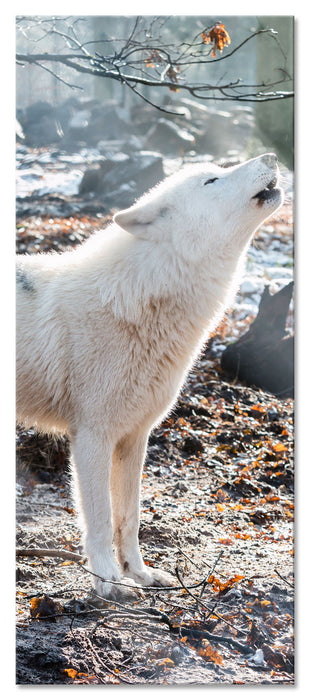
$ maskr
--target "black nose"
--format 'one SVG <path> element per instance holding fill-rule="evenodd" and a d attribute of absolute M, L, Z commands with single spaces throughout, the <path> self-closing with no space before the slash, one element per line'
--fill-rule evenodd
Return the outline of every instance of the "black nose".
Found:
<path fill-rule="evenodd" d="M 276 154 L 272 153 L 267 153 L 262 156 L 262 160 L 266 165 L 270 167 L 274 166 L 277 162 L 277 158 Z"/>

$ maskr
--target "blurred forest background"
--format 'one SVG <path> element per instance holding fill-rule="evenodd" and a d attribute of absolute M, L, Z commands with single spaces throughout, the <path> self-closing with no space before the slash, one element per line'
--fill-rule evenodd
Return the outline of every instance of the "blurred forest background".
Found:
<path fill-rule="evenodd" d="M 96 66 L 92 63 L 93 73 L 77 72 L 63 63 L 39 61 L 19 60 L 17 67 L 17 114 L 24 131 L 39 136 L 45 125 L 58 143 L 65 142 L 61 135 L 79 128 L 86 143 L 92 100 L 105 104 L 112 101 L 124 110 L 118 124 L 121 132 L 125 120 L 139 120 L 137 111 L 147 104 L 146 100 L 168 110 L 176 106 L 186 117 L 178 117 L 176 123 L 187 128 L 197 112 L 190 114 L 191 104 L 202 105 L 211 112 L 220 112 L 219 130 L 223 135 L 223 152 L 215 154 L 223 156 L 227 140 L 232 137 L 232 148 L 238 132 L 228 117 L 228 111 L 237 119 L 250 122 L 253 127 L 247 135 L 248 148 L 258 149 L 255 139 L 262 141 L 264 149 L 276 150 L 281 161 L 292 170 L 293 164 L 293 99 L 283 99 L 282 92 L 292 94 L 293 84 L 294 23 L 292 16 L 238 16 L 220 17 L 232 42 L 221 52 L 211 53 L 213 44 L 203 44 L 202 32 L 220 20 L 215 16 L 174 16 L 170 17 L 92 16 L 62 18 L 42 17 L 17 17 L 17 35 L 16 46 L 18 55 L 43 54 L 85 53 L 89 51 L 94 56 L 109 56 L 114 70 L 122 72 L 122 60 L 113 64 L 113 58 L 127 42 L 130 50 L 127 54 L 127 74 L 134 75 L 144 62 L 143 72 L 146 79 L 154 78 L 158 85 L 129 85 L 119 79 L 95 75 Z M 208 152 L 219 138 L 210 127 L 209 138 L 197 138 L 192 150 Z M 183 84 L 201 84 L 215 86 L 214 90 L 200 91 L 199 97 L 182 89 Z M 215 87 L 238 80 L 250 88 L 232 91 L 220 92 Z M 195 36 L 195 48 L 200 44 L 200 60 L 191 60 L 194 52 L 188 48 Z M 163 86 L 163 67 L 175 84 L 175 89 Z M 173 121 L 173 115 L 155 110 L 151 119 L 167 118 Z M 198 129 L 203 129 L 209 112 L 200 110 Z M 156 50 L 159 46 L 165 49 L 158 52 L 160 64 L 153 63 L 152 47 Z M 30 109 L 32 104 L 45 101 L 39 118 L 38 111 Z M 137 49 L 139 42 L 147 48 L 139 55 L 139 66 Z M 102 136 L 111 138 L 102 120 Z M 189 99 L 191 103 L 186 110 L 184 101 Z M 51 109 L 64 107 L 53 115 Z M 260 31 L 273 28 L 274 33 Z M 182 47 L 178 54 L 173 47 Z M 279 99 L 274 99 L 274 93 L 278 93 Z M 266 85 L 262 91 L 256 87 Z M 106 62 L 103 69 L 108 74 Z M 250 96 L 243 98 L 242 92 Z M 132 66 L 128 65 L 132 56 Z"/>

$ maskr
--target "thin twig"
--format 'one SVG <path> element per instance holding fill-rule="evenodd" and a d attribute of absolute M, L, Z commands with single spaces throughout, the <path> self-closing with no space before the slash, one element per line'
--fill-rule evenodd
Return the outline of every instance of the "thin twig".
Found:
<path fill-rule="evenodd" d="M 201 567 L 184 552 L 183 551 L 179 546 L 178 548 L 178 552 L 180 552 L 185 559 L 186 559 L 195 566 L 196 569 L 201 572 Z M 202 562 L 206 567 L 207 565 L 203 560 Z"/>
<path fill-rule="evenodd" d="M 133 684 L 133 681 L 131 681 L 127 678 L 121 674 L 117 673 L 106 664 L 99 656 L 97 652 L 94 648 L 92 643 L 88 635 L 86 635 L 86 642 L 91 652 L 94 656 L 96 660 L 99 665 L 99 668 L 104 667 L 105 671 L 112 675 L 120 681 L 121 681 L 126 684 Z M 101 674 L 99 674 L 99 679 L 100 678 Z M 95 675 L 98 675 L 97 671 Z M 103 682 L 105 682 L 104 679 Z"/>
<path fill-rule="evenodd" d="M 213 565 L 205 578 L 205 579 L 202 586 L 199 597 L 199 604 L 200 602 L 203 594 L 210 577 L 213 573 L 221 557 L 224 552 L 224 550 L 221 550 Z"/>
<path fill-rule="evenodd" d="M 75 89 L 83 91 L 83 88 L 80 86 L 67 81 L 55 72 L 50 69 L 39 61 L 34 63 L 34 65 L 36 65 L 43 70 L 44 70 L 49 73 L 54 77 L 60 82 L 65 85 L 71 88 L 71 89 Z"/>
<path fill-rule="evenodd" d="M 279 573 L 277 569 L 274 569 L 275 572 L 279 577 L 280 578 L 289 586 L 293 588 L 294 588 L 294 584 L 290 582 L 284 577 Z"/>

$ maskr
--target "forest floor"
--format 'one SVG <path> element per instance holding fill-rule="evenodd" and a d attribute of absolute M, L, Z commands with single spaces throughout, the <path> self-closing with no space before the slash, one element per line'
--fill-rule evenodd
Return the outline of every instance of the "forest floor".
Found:
<path fill-rule="evenodd" d="M 90 577 L 82 557 L 79 531 L 70 492 L 68 440 L 54 440 L 19 427 L 17 433 L 17 548 L 17 590 L 16 678 L 18 684 L 74 685 L 79 684 L 294 684 L 294 468 L 293 463 L 294 399 L 282 398 L 226 378 L 219 366 L 219 348 L 231 341 L 235 331 L 241 336 L 253 318 L 240 316 L 233 308 L 213 337 L 191 373 L 172 415 L 152 434 L 142 480 L 140 541 L 145 562 L 175 574 L 175 588 L 144 591 L 144 597 L 124 605 L 101 600 L 92 592 Z M 19 250 L 30 252 L 53 248 L 59 250 L 82 240 L 104 221 L 87 217 L 60 219 L 27 218 L 18 221 L 17 240 Z M 269 221 L 269 238 L 274 236 L 281 221 Z M 26 553 L 30 548 L 47 550 L 46 556 Z M 54 549 L 69 553 L 56 558 Z M 269 246 L 265 236 L 261 246 Z M 71 562 L 71 554 L 81 555 Z"/>

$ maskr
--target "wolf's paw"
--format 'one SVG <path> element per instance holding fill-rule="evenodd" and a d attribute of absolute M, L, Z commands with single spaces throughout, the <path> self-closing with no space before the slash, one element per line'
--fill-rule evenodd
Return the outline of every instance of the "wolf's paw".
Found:
<path fill-rule="evenodd" d="M 123 602 L 136 600 L 142 595 L 140 589 L 139 582 L 135 582 L 131 576 L 122 577 L 120 569 L 112 555 L 105 552 L 100 552 L 88 557 L 89 565 L 89 570 L 92 575 L 93 586 L 96 593 L 103 598 L 108 600 L 123 601 Z"/>
<path fill-rule="evenodd" d="M 143 586 L 158 586 L 167 587 L 176 586 L 177 582 L 174 576 L 165 571 L 161 569 L 153 568 L 148 566 L 144 566 L 143 569 L 136 571 L 130 571 L 130 576 L 139 584 Z"/>
<path fill-rule="evenodd" d="M 96 594 L 102 598 L 113 601 L 124 602 L 135 601 L 144 597 L 140 587 L 132 578 L 123 578 L 113 583 L 102 581 L 98 578 L 94 576 L 95 590 Z"/>

